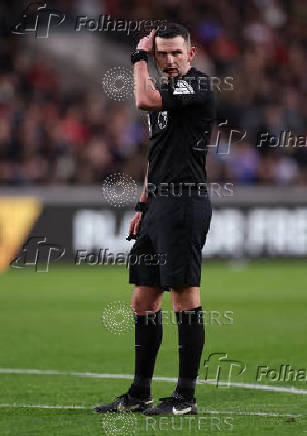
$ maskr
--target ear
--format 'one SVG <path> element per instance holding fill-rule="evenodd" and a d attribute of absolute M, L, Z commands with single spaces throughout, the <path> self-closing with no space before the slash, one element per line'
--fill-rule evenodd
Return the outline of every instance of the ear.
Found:
<path fill-rule="evenodd" d="M 190 50 L 189 48 L 188 61 L 190 62 L 192 61 L 196 53 L 196 48 L 195 46 L 191 46 Z"/>

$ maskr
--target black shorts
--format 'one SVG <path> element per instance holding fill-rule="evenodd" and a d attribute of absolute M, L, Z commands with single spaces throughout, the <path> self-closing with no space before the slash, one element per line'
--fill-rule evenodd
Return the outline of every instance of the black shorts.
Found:
<path fill-rule="evenodd" d="M 180 287 L 195 286 L 199 287 L 201 278 L 202 249 L 209 229 L 212 213 L 210 199 L 206 196 L 200 196 L 195 193 L 178 197 L 171 196 L 165 197 L 152 197 L 148 199 L 147 210 L 143 214 L 138 237 L 130 252 L 129 259 L 129 282 L 139 286 L 159 287 L 164 289 Z"/>

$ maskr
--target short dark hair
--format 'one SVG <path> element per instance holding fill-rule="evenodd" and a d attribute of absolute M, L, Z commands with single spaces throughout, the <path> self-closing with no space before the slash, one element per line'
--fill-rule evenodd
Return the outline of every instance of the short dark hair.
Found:
<path fill-rule="evenodd" d="M 171 39 L 169 38 L 174 38 L 178 36 L 182 36 L 185 42 L 190 42 L 190 34 L 186 27 L 180 24 L 174 23 L 164 23 L 161 28 L 158 28 L 155 34 L 155 38 L 157 37 Z"/>

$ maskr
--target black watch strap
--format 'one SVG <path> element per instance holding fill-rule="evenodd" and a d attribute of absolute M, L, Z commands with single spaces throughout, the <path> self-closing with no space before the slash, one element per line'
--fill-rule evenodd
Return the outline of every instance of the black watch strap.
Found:
<path fill-rule="evenodd" d="M 135 207 L 135 211 L 145 212 L 146 208 L 146 202 L 138 202 Z"/>
<path fill-rule="evenodd" d="M 148 62 L 148 55 L 147 51 L 143 50 L 138 50 L 138 49 L 133 53 L 131 55 L 131 63 L 133 64 L 139 61 L 143 61 Z"/>

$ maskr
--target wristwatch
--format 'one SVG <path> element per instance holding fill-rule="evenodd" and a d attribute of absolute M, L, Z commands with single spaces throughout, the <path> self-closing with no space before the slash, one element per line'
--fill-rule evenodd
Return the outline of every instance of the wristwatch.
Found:
<path fill-rule="evenodd" d="M 143 50 L 141 50 L 137 49 L 134 53 L 131 54 L 131 63 L 133 64 L 140 61 L 144 61 L 148 63 L 148 55 L 147 51 Z"/>

